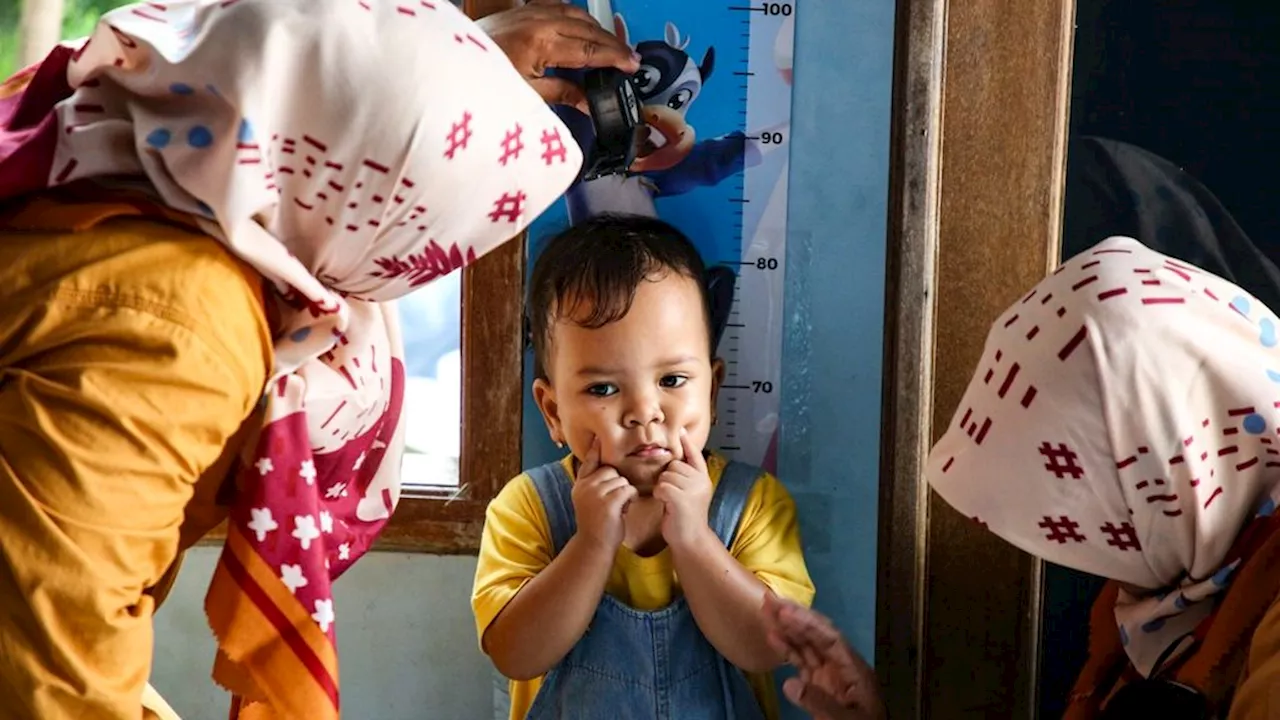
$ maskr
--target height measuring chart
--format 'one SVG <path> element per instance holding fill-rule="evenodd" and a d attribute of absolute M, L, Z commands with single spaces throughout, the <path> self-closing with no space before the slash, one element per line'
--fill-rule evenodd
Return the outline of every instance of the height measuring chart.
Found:
<path fill-rule="evenodd" d="M 707 447 L 745 462 L 775 471 L 781 377 L 793 38 L 795 2 L 736 3 L 717 0 L 575 0 L 605 26 L 637 50 L 643 66 L 634 78 L 649 136 L 631 174 L 577 183 L 530 228 L 535 253 L 539 240 L 574 222 L 605 212 L 641 213 L 663 218 L 686 233 L 699 249 L 712 277 L 713 320 L 727 372 L 718 403 L 718 421 Z M 584 150 L 593 143 L 591 122 L 575 109 L 556 109 Z"/>

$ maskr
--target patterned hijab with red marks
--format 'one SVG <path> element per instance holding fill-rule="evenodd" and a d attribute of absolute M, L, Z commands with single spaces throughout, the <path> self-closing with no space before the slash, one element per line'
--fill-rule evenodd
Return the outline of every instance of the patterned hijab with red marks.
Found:
<path fill-rule="evenodd" d="M 1137 671 L 1147 676 L 1189 646 L 1189 635 L 1208 614 L 1242 559 L 1233 546 L 1250 521 L 1274 514 L 1280 490 L 1280 355 L 1275 314 L 1233 284 L 1148 249 L 1130 238 L 1110 238 L 1066 263 L 1002 315 L 990 330 L 983 357 L 949 428 L 930 454 L 927 481 L 948 503 L 1018 547 L 1046 560 L 1125 583 L 1135 592 L 1122 591 L 1115 611 L 1121 639 Z"/>
<path fill-rule="evenodd" d="M 90 38 L 61 47 L 29 71 L 27 91 L 0 104 L 0 198 L 76 181 L 136 178 L 165 205 L 195 215 L 201 227 L 262 273 L 274 287 L 282 321 L 277 330 L 276 367 L 265 397 L 267 421 L 257 446 L 244 454 L 230 532 L 206 605 L 220 648 L 216 677 L 236 692 L 287 717 L 336 718 L 338 704 L 331 582 L 367 550 L 397 504 L 403 433 L 400 420 L 404 375 L 393 300 L 472 261 L 518 234 L 565 190 L 579 171 L 582 155 L 566 129 L 492 42 L 447 0 L 183 0 L 130 5 L 105 15 Z"/>

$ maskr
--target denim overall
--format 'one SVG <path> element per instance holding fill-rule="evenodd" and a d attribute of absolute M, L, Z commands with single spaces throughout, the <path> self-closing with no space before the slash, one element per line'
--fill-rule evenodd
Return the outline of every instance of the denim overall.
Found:
<path fill-rule="evenodd" d="M 526 718 L 532 720 L 763 720 L 763 714 L 744 674 L 722 657 L 700 631 L 683 596 L 659 611 L 638 612 L 605 593 L 585 634 L 561 662 L 548 672 Z M 760 470 L 733 461 L 727 465 L 716 488 L 709 509 L 709 525 L 726 547 L 730 547 L 747 499 Z M 556 555 L 577 530 L 571 497 L 571 481 L 559 461 L 529 471 L 546 511 Z"/>

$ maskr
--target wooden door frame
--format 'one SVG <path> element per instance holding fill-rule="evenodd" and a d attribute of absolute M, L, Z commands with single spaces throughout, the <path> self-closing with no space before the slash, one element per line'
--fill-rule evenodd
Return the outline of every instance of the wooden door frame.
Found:
<path fill-rule="evenodd" d="M 922 474 L 927 451 L 950 422 L 981 354 L 990 321 L 1058 264 L 1068 124 L 1075 0 L 899 0 L 897 5 L 886 305 L 885 380 L 881 465 L 876 664 L 892 720 L 978 717 L 1030 719 L 1036 717 L 1041 587 L 1041 564 L 960 516 L 926 488 Z"/>

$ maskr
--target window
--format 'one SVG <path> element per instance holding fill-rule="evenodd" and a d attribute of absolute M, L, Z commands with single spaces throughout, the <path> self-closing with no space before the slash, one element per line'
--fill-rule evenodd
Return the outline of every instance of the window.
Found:
<path fill-rule="evenodd" d="M 477 550 L 487 503 L 508 480 L 520 471 L 523 382 L 523 334 L 522 305 L 524 270 L 524 241 L 521 237 L 502 246 L 464 270 L 451 297 L 447 281 L 418 294 L 438 293 L 423 301 L 425 305 L 435 302 L 439 308 L 455 308 L 452 297 L 460 298 L 460 330 L 456 347 L 441 339 L 410 349 L 406 328 L 406 352 L 411 374 L 428 373 L 411 379 L 406 398 L 406 431 L 412 453 L 406 452 L 404 489 L 397 510 L 378 542 L 377 549 L 403 549 L 447 554 L 468 553 Z M 447 438 L 415 439 L 437 430 Z M 423 403 L 411 409 L 410 402 Z"/>
<path fill-rule="evenodd" d="M 462 273 L 454 273 L 416 291 L 401 300 L 399 306 L 405 352 L 406 388 L 403 410 L 406 444 L 403 468 L 403 482 L 407 490 L 417 493 L 457 487 L 461 441 L 461 301 Z"/>
<path fill-rule="evenodd" d="M 448 499 L 459 493 L 460 475 L 462 411 L 462 328 L 464 323 L 461 300 L 463 273 L 454 273 L 415 292 L 399 301 L 406 370 L 406 396 L 403 410 L 406 436 L 402 481 L 406 497 Z M 454 0 L 455 5 L 462 6 L 462 0 Z"/>

